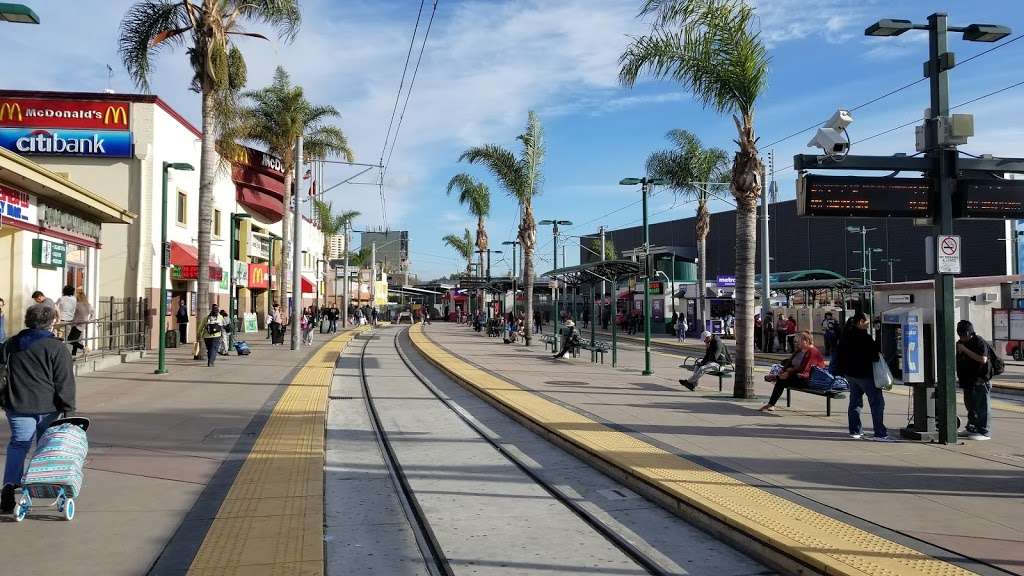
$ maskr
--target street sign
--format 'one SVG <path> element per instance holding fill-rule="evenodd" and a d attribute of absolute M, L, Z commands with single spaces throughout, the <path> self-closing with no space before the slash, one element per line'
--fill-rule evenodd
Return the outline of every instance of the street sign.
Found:
<path fill-rule="evenodd" d="M 914 300 L 913 294 L 889 294 L 888 297 L 888 304 L 912 304 Z"/>
<path fill-rule="evenodd" d="M 937 270 L 939 274 L 961 274 L 961 242 L 959 236 L 951 235 L 939 235 L 937 238 L 936 250 L 937 262 Z"/>
<path fill-rule="evenodd" d="M 970 179 L 962 179 L 957 182 L 957 189 L 954 195 L 954 218 L 1001 219 L 1024 219 L 1024 180 L 1004 180 L 992 179 L 988 180 Z"/>
<path fill-rule="evenodd" d="M 932 185 L 929 179 L 917 178 L 860 177 L 856 176 L 829 176 L 813 174 L 802 174 L 797 181 L 797 208 L 799 216 L 864 217 L 892 217 L 925 218 L 932 216 L 930 201 Z"/>

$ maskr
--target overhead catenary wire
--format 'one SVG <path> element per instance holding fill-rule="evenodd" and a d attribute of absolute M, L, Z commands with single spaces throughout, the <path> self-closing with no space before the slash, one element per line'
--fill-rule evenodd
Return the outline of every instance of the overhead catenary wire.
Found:
<path fill-rule="evenodd" d="M 382 149 L 381 162 L 382 168 L 380 174 L 380 191 L 385 227 L 387 227 L 387 218 L 386 195 L 384 191 L 384 182 L 398 139 L 418 73 L 437 9 L 439 0 L 434 0 L 426 29 L 423 35 L 418 55 L 408 87 L 405 93 L 405 98 L 397 123 L 394 128 L 394 134 L 391 140 L 391 146 L 384 161 L 384 152 Z M 408 69 L 409 57 L 411 55 L 412 41 L 406 62 L 406 69 L 403 73 L 403 84 L 405 73 Z M 421 16 L 424 0 L 421 0 L 420 9 L 417 19 L 417 30 Z M 414 30 L 413 43 L 416 36 L 416 30 Z M 389 144 L 385 140 L 385 150 Z M 401 85 L 398 93 L 401 94 Z M 394 111 L 391 119 L 394 120 Z"/>

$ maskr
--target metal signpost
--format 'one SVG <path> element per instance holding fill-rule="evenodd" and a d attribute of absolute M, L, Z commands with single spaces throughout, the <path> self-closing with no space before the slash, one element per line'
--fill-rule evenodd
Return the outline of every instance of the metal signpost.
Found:
<path fill-rule="evenodd" d="M 929 59 L 925 64 L 925 75 L 930 81 L 930 106 L 923 128 L 925 157 L 895 156 L 841 156 L 795 155 L 794 167 L 802 176 L 797 190 L 804 188 L 805 170 L 862 170 L 923 172 L 927 177 L 928 204 L 917 203 L 900 205 L 915 211 L 924 210 L 938 229 L 939 240 L 938 253 L 956 246 L 954 252 L 959 257 L 959 238 L 953 241 L 954 195 L 957 185 L 979 179 L 991 181 L 1006 172 L 1024 172 L 1024 159 L 983 157 L 961 158 L 956 147 L 974 133 L 969 117 L 950 114 L 947 72 L 955 66 L 955 56 L 947 50 L 947 32 L 962 32 L 965 41 L 995 42 L 1009 35 L 1011 30 L 1002 26 L 973 24 L 965 27 L 948 27 L 946 14 L 939 12 L 929 16 L 927 24 L 915 24 L 907 20 L 882 20 L 866 29 L 864 34 L 872 36 L 895 36 L 910 30 L 926 30 L 929 34 Z M 914 430 L 903 430 L 905 436 L 925 440 L 937 440 L 942 443 L 956 443 L 957 438 L 954 310 L 954 276 L 960 270 L 948 260 L 935 272 L 935 320 L 934 333 L 936 356 L 936 431 L 929 423 L 917 422 L 918 418 L 928 419 L 926 415 L 915 414 Z M 896 178 L 858 178 L 857 183 L 891 186 Z M 921 183 L 908 182 L 909 194 L 920 194 Z M 915 396 L 927 393 L 927 388 L 915 386 Z M 987 212 L 989 218 L 1006 218 L 1002 213 Z"/>

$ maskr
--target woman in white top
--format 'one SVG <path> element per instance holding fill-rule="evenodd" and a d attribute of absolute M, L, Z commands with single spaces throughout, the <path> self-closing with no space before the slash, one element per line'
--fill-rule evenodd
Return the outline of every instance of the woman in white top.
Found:
<path fill-rule="evenodd" d="M 78 351 L 85 351 L 85 346 L 81 341 L 87 326 L 92 317 L 92 308 L 83 289 L 79 288 L 74 299 L 75 303 L 74 313 L 70 319 L 71 325 L 67 340 L 71 347 L 72 356 L 76 355 Z M 58 302 L 58 310 L 60 310 L 60 301 L 63 301 L 65 297 L 63 296 Z"/>

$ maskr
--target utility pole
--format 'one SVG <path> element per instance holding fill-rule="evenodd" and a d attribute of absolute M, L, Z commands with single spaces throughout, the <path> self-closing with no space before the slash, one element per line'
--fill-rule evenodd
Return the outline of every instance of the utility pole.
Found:
<path fill-rule="evenodd" d="M 344 240 L 343 295 L 342 324 L 343 328 L 348 328 L 348 318 L 350 273 L 349 266 L 349 224 L 346 220 L 344 227 Z"/>
<path fill-rule="evenodd" d="M 761 307 L 762 329 L 762 351 L 768 350 L 767 344 L 771 335 L 767 332 L 768 320 L 771 315 L 771 296 L 769 235 L 769 195 L 774 196 L 777 189 L 777 183 L 774 176 L 774 151 L 769 151 L 769 166 L 771 181 L 768 194 L 761 194 L 762 229 L 762 296 Z M 701 293 L 701 301 L 705 295 Z"/>
<path fill-rule="evenodd" d="M 552 225 L 553 235 L 553 270 L 558 270 L 558 225 L 572 225 L 572 221 L 553 219 L 555 220 L 541 220 L 537 225 Z M 557 279 L 553 279 L 556 281 L 556 287 L 552 290 L 553 310 L 553 335 L 557 341 L 559 320 L 559 309 Z"/>
<path fill-rule="evenodd" d="M 516 311 L 516 295 L 517 293 L 516 288 L 517 272 L 516 261 L 518 248 L 521 243 L 518 241 L 505 241 L 501 244 L 511 246 L 512 258 L 512 286 L 513 298 L 512 309 L 515 314 Z M 532 318 L 527 320 L 532 322 Z"/>
<path fill-rule="evenodd" d="M 888 264 L 889 270 L 889 284 L 894 283 L 894 263 L 900 262 L 902 260 L 898 258 L 882 258 L 881 261 Z"/>
<path fill-rule="evenodd" d="M 376 244 L 374 241 L 371 245 L 371 261 L 370 296 L 370 303 L 371 307 L 375 307 L 376 303 L 376 297 L 375 299 L 376 291 L 377 265 L 376 254 Z"/>
<path fill-rule="evenodd" d="M 606 226 L 601 225 L 599 229 L 600 233 L 600 257 L 601 261 L 606 261 Z M 601 291 L 600 298 L 601 304 L 599 309 L 602 319 L 604 314 L 604 303 L 607 293 L 606 281 L 602 279 L 601 284 Z"/>
<path fill-rule="evenodd" d="M 299 327 L 302 315 L 302 289 L 301 282 L 302 260 L 302 215 L 300 209 L 300 194 L 303 172 L 303 138 L 300 134 L 296 141 L 295 152 L 294 201 L 293 219 L 292 290 L 292 304 L 290 312 L 291 321 L 290 340 L 290 350 L 296 350 L 300 348 L 300 340 Z"/>

